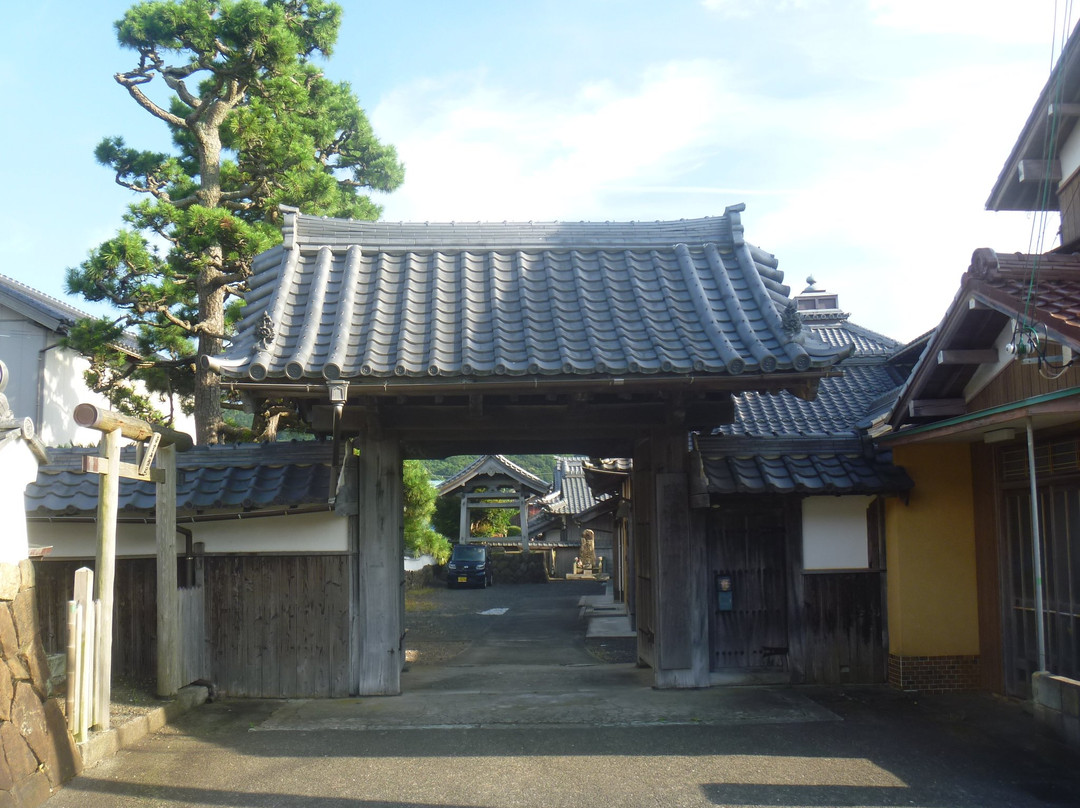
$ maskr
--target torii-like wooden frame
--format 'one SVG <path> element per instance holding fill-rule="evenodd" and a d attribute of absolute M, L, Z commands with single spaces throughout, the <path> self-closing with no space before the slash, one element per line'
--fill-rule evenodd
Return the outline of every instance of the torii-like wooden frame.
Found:
<path fill-rule="evenodd" d="M 76 406 L 73 414 L 76 424 L 104 433 L 99 445 L 101 455 L 84 457 L 84 472 L 100 474 L 95 567 L 95 598 L 101 601 L 101 614 L 94 680 L 96 688 L 94 726 L 102 731 L 110 728 L 112 621 L 115 569 L 117 513 L 121 477 L 155 482 L 157 486 L 156 508 L 158 665 L 157 692 L 159 696 L 173 696 L 179 688 L 179 610 L 177 589 L 176 532 L 176 451 L 188 451 L 194 444 L 188 434 L 153 425 L 142 420 L 84 403 Z M 138 441 L 138 464 L 122 463 L 120 459 L 120 437 Z M 157 467 L 151 469 L 156 457 Z"/>

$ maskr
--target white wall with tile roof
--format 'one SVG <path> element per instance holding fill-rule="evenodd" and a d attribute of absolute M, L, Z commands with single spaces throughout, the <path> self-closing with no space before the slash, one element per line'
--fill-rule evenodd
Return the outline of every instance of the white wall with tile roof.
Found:
<path fill-rule="evenodd" d="M 300 555 L 312 553 L 347 552 L 347 518 L 328 512 L 191 523 L 180 522 L 179 527 L 193 531 L 193 541 L 205 543 L 205 553 L 276 553 Z M 96 546 L 96 527 L 93 522 L 45 521 L 31 520 L 27 529 L 30 547 L 53 546 L 50 559 L 93 558 Z M 154 524 L 121 523 L 117 527 L 117 557 L 152 556 L 156 553 Z M 19 505 L 23 501 L 20 488 Z"/>
<path fill-rule="evenodd" d="M 109 409 L 109 404 L 105 397 L 89 389 L 84 382 L 84 374 L 89 368 L 89 361 L 74 350 L 60 346 L 57 334 L 4 306 L 0 306 L 0 357 L 10 368 L 12 381 L 8 394 L 13 412 L 20 417 L 32 417 L 40 439 L 48 446 L 83 446 L 96 445 L 101 437 L 99 432 L 76 426 L 72 416 L 74 408 L 79 403 L 89 403 Z M 177 406 L 176 429 L 194 434 L 193 417 L 182 414 Z M 168 402 L 159 396 L 155 404 L 163 413 L 168 411 Z"/>

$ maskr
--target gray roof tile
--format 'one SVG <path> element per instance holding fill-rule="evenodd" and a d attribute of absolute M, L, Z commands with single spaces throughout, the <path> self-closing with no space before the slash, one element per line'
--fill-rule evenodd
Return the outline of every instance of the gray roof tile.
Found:
<path fill-rule="evenodd" d="M 557 457 L 555 475 L 552 486 L 553 490 L 542 502 L 542 507 L 547 513 L 562 515 L 577 515 L 583 513 L 609 496 L 596 497 L 586 480 L 584 469 L 587 458 L 581 456 Z"/>
<path fill-rule="evenodd" d="M 779 493 L 824 494 L 869 494 L 909 490 L 914 485 L 904 470 L 893 465 L 887 454 L 869 455 L 858 441 L 823 440 L 819 441 L 791 440 L 770 450 L 759 441 L 714 438 L 703 440 L 699 445 L 702 466 L 710 495 Z"/>
<path fill-rule="evenodd" d="M 395 377 L 416 379 L 688 373 L 730 374 L 819 369 L 834 364 L 844 352 L 811 339 L 794 339 L 783 331 L 780 314 L 790 295 L 774 257 L 743 242 L 738 205 L 720 217 L 656 223 L 420 224 L 332 220 L 287 213 L 283 245 L 258 257 L 237 339 L 225 356 L 206 359 L 230 378 L 313 380 L 345 379 L 358 384 Z M 273 336 L 262 342 L 258 331 L 266 316 L 272 324 Z"/>
<path fill-rule="evenodd" d="M 91 316 L 70 305 L 4 275 L 0 275 L 0 302 L 5 302 L 40 324 L 52 330 L 65 330 L 69 326 L 79 320 Z"/>
<path fill-rule="evenodd" d="M 182 516 L 205 510 L 247 511 L 275 507 L 293 507 L 328 503 L 330 488 L 332 446 L 326 442 L 201 446 L 178 455 L 177 510 Z M 37 480 L 28 487 L 24 495 L 28 516 L 56 516 L 94 513 L 97 507 L 100 475 L 81 472 L 83 456 L 97 453 L 94 449 L 49 449 L 49 463 L 39 469 Z M 153 512 L 156 502 L 155 483 L 121 479 L 119 509 L 121 514 Z"/>
<path fill-rule="evenodd" d="M 886 362 L 897 346 L 896 341 L 849 322 L 843 317 L 826 322 L 809 322 L 805 326 L 824 342 L 838 348 L 852 347 L 853 355 L 840 364 L 843 376 L 826 378 L 819 381 L 817 397 L 809 402 L 788 393 L 744 392 L 734 397 L 736 413 L 733 423 L 718 428 L 715 434 L 738 435 L 765 437 L 856 434 L 858 422 L 888 394 L 899 389 L 904 379 Z"/>

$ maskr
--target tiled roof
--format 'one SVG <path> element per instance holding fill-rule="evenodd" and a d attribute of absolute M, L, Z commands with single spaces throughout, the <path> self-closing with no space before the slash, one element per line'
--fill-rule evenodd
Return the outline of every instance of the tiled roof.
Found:
<path fill-rule="evenodd" d="M 871 409 L 878 405 L 881 398 L 898 389 L 904 379 L 886 361 L 898 348 L 898 342 L 849 321 L 844 316 L 825 322 L 811 322 L 806 325 L 818 338 L 836 348 L 853 348 L 853 354 L 839 366 L 842 375 L 822 379 L 819 383 L 817 397 L 811 402 L 787 393 L 744 392 L 734 397 L 736 413 L 735 421 L 716 430 L 716 434 L 756 436 L 829 435 L 854 434 L 857 425 Z"/>
<path fill-rule="evenodd" d="M 969 270 L 970 275 L 1013 299 L 1017 305 L 1017 312 L 1021 313 L 1027 308 L 1038 311 L 1039 315 L 1048 321 L 1072 329 L 1080 329 L 1080 253 L 1035 255 L 1018 253 L 1008 254 L 998 253 L 988 249 L 975 250 Z"/>
<path fill-rule="evenodd" d="M 744 242 L 738 205 L 718 217 L 656 223 L 520 223 L 430 224 L 344 221 L 309 217 L 287 209 L 283 245 L 257 257 L 236 342 L 224 356 L 202 359 L 231 379 L 302 381 L 344 379 L 355 385 L 378 384 L 395 377 L 414 381 L 532 376 L 647 376 L 661 374 L 728 375 L 816 370 L 832 366 L 843 354 L 802 334 L 788 333 L 780 316 L 791 302 L 775 257 Z"/>
<path fill-rule="evenodd" d="M 913 401 L 944 401 L 966 399 L 965 389 L 985 360 L 981 359 L 943 364 L 938 360 L 946 350 L 961 353 L 975 349 L 997 349 L 1004 330 L 1014 328 L 1019 321 L 1037 333 L 1040 342 L 1054 341 L 1069 347 L 1075 352 L 1080 350 L 1080 253 L 1005 254 L 982 247 L 974 251 L 968 270 L 962 277 L 959 289 L 937 328 L 933 332 L 899 395 L 889 421 L 894 430 L 910 422 L 934 420 L 938 416 L 913 411 Z"/>
<path fill-rule="evenodd" d="M 0 275 L 0 301 L 9 305 L 40 324 L 52 330 L 63 330 L 68 326 L 89 315 L 62 301 L 45 294 L 7 276 Z"/>
<path fill-rule="evenodd" d="M 583 513 L 607 497 L 595 497 L 585 478 L 584 465 L 587 459 L 579 456 L 557 458 L 555 476 L 552 486 L 553 492 L 542 503 L 545 511 L 552 514 L 567 515 L 575 515 Z"/>
<path fill-rule="evenodd" d="M 788 393 L 769 393 L 747 392 L 734 397 L 736 416 L 733 423 L 719 427 L 718 433 L 761 437 L 799 435 L 835 435 L 852 433 L 856 426 L 882 396 L 897 389 L 901 381 L 892 369 L 883 364 L 842 366 L 844 376 L 821 379 L 816 400 L 806 401 Z"/>
<path fill-rule="evenodd" d="M 899 347 L 900 342 L 847 321 L 819 324 L 809 321 L 805 324 L 819 340 L 837 349 L 853 346 L 855 351 L 854 355 L 862 357 L 881 356 L 888 356 Z"/>
<path fill-rule="evenodd" d="M 888 361 L 899 345 L 896 341 L 851 323 L 843 316 L 810 322 L 806 325 L 831 346 L 853 346 L 854 354 L 840 365 L 841 375 L 821 379 L 815 400 L 806 401 L 785 392 L 777 394 L 746 392 L 735 397 L 735 421 L 718 429 L 711 438 L 699 438 L 698 445 L 709 494 L 720 495 L 743 493 L 858 494 L 906 490 L 913 485 L 903 469 L 893 466 L 888 454 L 870 455 L 859 436 L 869 418 L 893 400 L 904 378 Z"/>
<path fill-rule="evenodd" d="M 514 479 L 521 485 L 525 493 L 546 494 L 549 489 L 548 483 L 502 455 L 482 455 L 460 472 L 442 483 L 439 487 L 439 495 L 445 495 L 454 492 L 475 477 L 502 474 Z"/>
<path fill-rule="evenodd" d="M 60 300 L 52 297 L 4 275 L 0 275 L 0 303 L 13 309 L 29 319 L 54 332 L 66 333 L 68 328 L 76 322 L 92 316 Z M 115 346 L 131 354 L 137 354 L 138 346 L 135 337 L 129 333 L 124 333 Z"/>
<path fill-rule="evenodd" d="M 907 491 L 914 485 L 904 470 L 893 465 L 887 455 L 868 456 L 859 441 L 788 441 L 769 450 L 759 441 L 743 441 L 727 438 L 712 438 L 699 441 L 702 469 L 707 481 L 708 492 L 713 495 L 788 493 L 848 495 Z"/>
<path fill-rule="evenodd" d="M 330 491 L 332 446 L 327 441 L 294 443 L 200 446 L 177 455 L 177 510 L 180 515 L 191 515 L 198 511 L 242 511 L 327 504 Z M 98 506 L 99 474 L 81 472 L 83 456 L 97 453 L 92 449 L 49 449 L 49 464 L 39 469 L 37 480 L 25 489 L 27 516 L 57 516 L 93 513 Z M 152 513 L 156 504 L 155 483 L 121 479 L 119 504 L 120 518 L 127 512 Z"/>

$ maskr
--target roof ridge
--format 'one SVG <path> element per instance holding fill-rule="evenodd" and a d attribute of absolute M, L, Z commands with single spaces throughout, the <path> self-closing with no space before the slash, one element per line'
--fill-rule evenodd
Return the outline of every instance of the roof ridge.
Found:
<path fill-rule="evenodd" d="M 92 317 L 92 315 L 66 302 L 47 293 L 26 284 L 10 276 L 0 273 L 0 283 L 7 284 L 39 301 L 53 304 L 61 310 L 66 310 L 70 313 L 77 315 L 79 319 Z"/>

